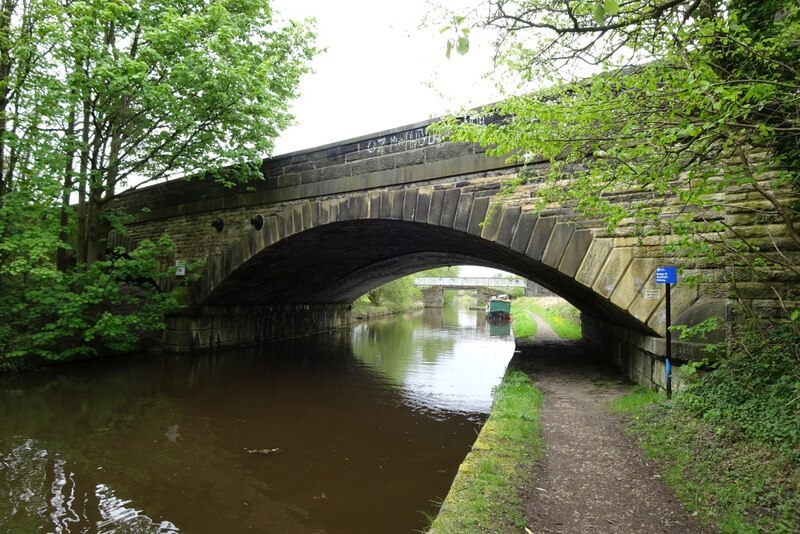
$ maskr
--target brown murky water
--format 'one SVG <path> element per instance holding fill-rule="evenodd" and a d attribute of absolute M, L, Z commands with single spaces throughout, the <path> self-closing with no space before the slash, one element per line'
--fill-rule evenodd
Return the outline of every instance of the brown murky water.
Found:
<path fill-rule="evenodd" d="M 351 330 L 252 349 L 194 356 L 142 356 L 90 362 L 20 377 L 0 377 L 0 532 L 139 532 L 406 533 L 426 527 L 425 514 L 435 514 L 490 407 L 491 388 L 498 383 L 514 350 L 508 330 L 491 330 L 474 311 L 447 309 L 354 326 Z"/>

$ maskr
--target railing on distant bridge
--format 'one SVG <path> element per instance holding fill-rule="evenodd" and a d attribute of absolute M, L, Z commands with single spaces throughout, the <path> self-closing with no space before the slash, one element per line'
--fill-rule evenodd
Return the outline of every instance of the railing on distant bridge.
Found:
<path fill-rule="evenodd" d="M 488 287 L 497 288 L 526 287 L 527 281 L 522 278 L 470 277 L 439 278 L 435 277 L 421 277 L 414 279 L 414 285 L 422 287 L 434 287 L 465 288 Z"/>

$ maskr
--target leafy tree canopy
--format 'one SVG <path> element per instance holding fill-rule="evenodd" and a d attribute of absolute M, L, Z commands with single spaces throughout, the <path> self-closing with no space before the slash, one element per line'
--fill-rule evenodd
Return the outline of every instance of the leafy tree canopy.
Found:
<path fill-rule="evenodd" d="M 684 258 L 701 257 L 719 262 L 726 253 L 754 268 L 755 263 L 739 254 L 744 249 L 756 253 L 767 268 L 800 274 L 796 264 L 783 253 L 800 245 L 796 224 L 800 134 L 800 5 L 793 0 L 486 0 L 469 13 L 454 15 L 450 29 L 457 39 L 469 38 L 464 29 L 478 27 L 495 32 L 498 68 L 515 79 L 508 99 L 482 110 L 487 124 L 453 118 L 433 127 L 456 141 L 479 142 L 516 161 L 550 160 L 549 171 L 537 193 L 539 202 L 570 202 L 587 215 L 603 217 L 610 227 L 635 220 L 641 233 L 674 233 Z M 722 214 L 728 206 L 722 192 L 734 189 L 749 195 L 744 210 L 779 234 L 746 239 Z M 639 195 L 626 205 L 608 202 L 612 192 L 632 192 Z M 680 202 L 658 202 L 672 195 Z"/>
<path fill-rule="evenodd" d="M 70 198 L 77 201 L 77 229 L 73 233 L 66 218 L 62 221 L 64 237 L 76 232 L 78 262 L 90 263 L 102 255 L 102 241 L 109 224 L 108 206 L 121 188 L 176 176 L 191 176 L 215 171 L 224 166 L 238 165 L 236 172 L 217 176 L 228 183 L 257 177 L 255 164 L 272 150 L 274 137 L 291 122 L 287 103 L 295 95 L 300 76 L 308 70 L 308 61 L 316 52 L 309 23 L 276 24 L 269 0 L 32 0 L 23 2 L 11 0 L 3 2 L 0 17 L 0 197 L 24 191 L 67 206 Z"/>
<path fill-rule="evenodd" d="M 113 200 L 122 189 L 173 177 L 213 176 L 225 184 L 257 178 L 260 160 L 271 153 L 276 135 L 292 121 L 288 106 L 316 50 L 311 21 L 278 23 L 267 0 L 0 0 L 0 305 L 0 356 L 29 356 L 59 359 L 104 348 L 128 350 L 140 334 L 164 327 L 160 314 L 174 306 L 174 300 L 159 294 L 152 279 L 171 276 L 165 264 L 171 245 L 166 241 L 142 244 L 136 253 L 104 259 L 109 229 L 123 230 L 121 216 L 113 212 Z"/>

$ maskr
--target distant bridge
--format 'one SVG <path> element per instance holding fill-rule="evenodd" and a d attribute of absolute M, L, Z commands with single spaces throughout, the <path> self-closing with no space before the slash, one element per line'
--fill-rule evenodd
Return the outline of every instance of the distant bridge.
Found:
<path fill-rule="evenodd" d="M 483 305 L 493 296 L 498 294 L 500 290 L 517 287 L 527 288 L 527 280 L 522 278 L 474 277 L 453 277 L 447 278 L 431 277 L 414 278 L 414 284 L 422 290 L 423 303 L 426 308 L 441 308 L 444 304 L 444 289 L 464 289 L 477 290 L 478 304 Z"/>
<path fill-rule="evenodd" d="M 449 278 L 427 277 L 414 278 L 414 285 L 421 287 L 443 287 L 451 289 L 470 289 L 479 287 L 496 288 L 509 288 L 518 287 L 525 288 L 527 283 L 526 279 L 520 278 L 475 277 L 455 277 Z"/>

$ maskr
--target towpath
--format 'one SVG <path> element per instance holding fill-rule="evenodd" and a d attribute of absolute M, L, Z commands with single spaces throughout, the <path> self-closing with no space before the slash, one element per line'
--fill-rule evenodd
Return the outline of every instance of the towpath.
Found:
<path fill-rule="evenodd" d="M 639 447 L 624 431 L 619 417 L 607 408 L 608 401 L 624 393 L 631 387 L 621 382 L 617 373 L 590 356 L 590 349 L 579 342 L 559 341 L 547 324 L 539 319 L 537 336 L 532 340 L 518 340 L 522 354 L 516 360 L 544 395 L 542 419 L 545 456 L 532 470 L 525 500 L 528 532 L 538 534 L 568 534 L 603 533 L 615 534 L 698 533 L 715 532 L 700 525 L 678 502 L 660 476 L 655 466 L 648 461 Z"/>

